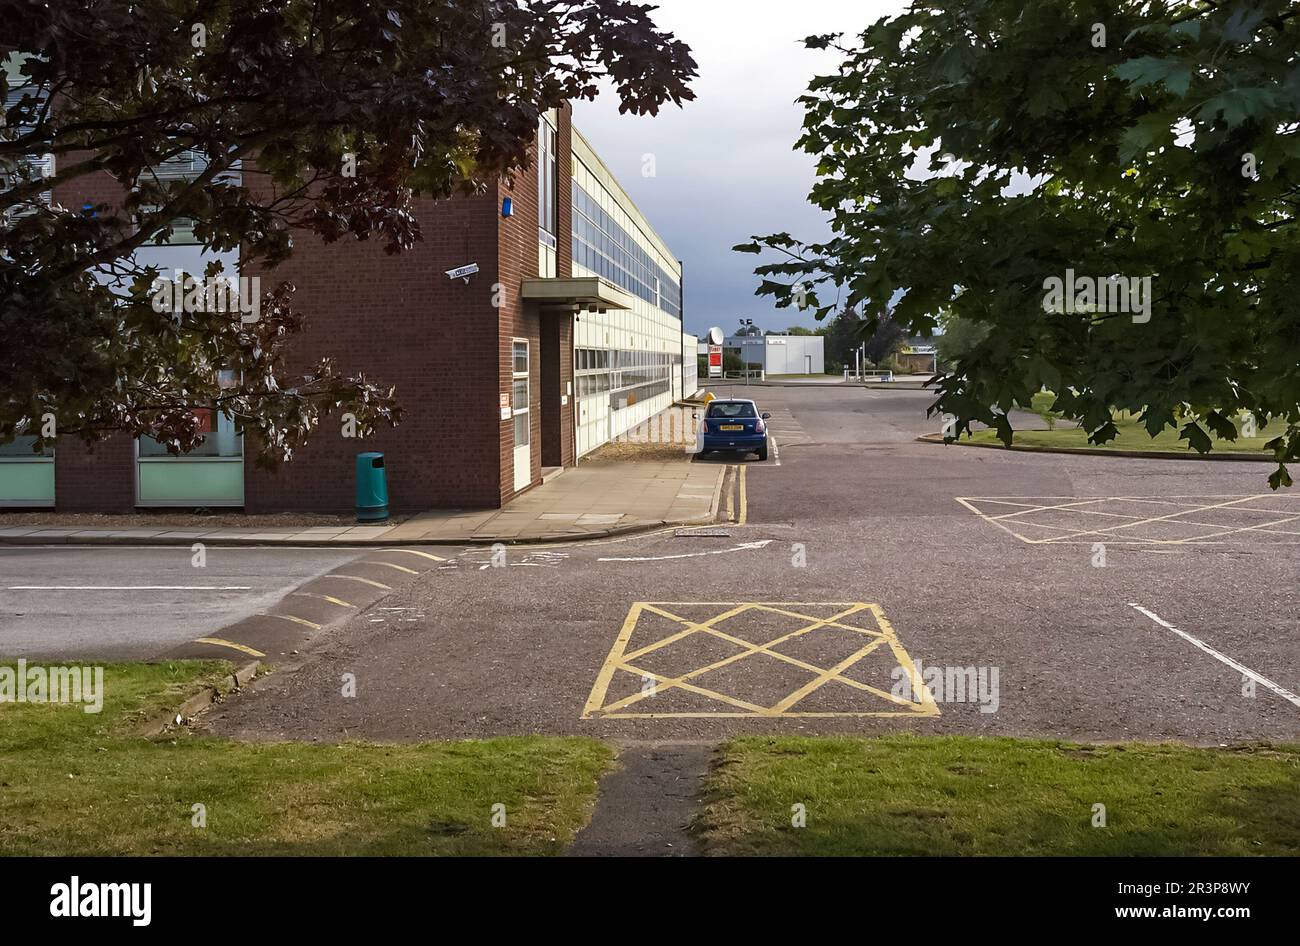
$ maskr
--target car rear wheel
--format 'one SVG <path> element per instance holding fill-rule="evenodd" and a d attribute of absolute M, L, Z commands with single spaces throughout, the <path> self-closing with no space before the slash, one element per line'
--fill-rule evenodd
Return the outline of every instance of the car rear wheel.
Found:
<path fill-rule="evenodd" d="M 765 443 L 764 446 L 757 451 L 757 456 L 760 461 L 766 461 L 768 458 L 768 448 Z"/>

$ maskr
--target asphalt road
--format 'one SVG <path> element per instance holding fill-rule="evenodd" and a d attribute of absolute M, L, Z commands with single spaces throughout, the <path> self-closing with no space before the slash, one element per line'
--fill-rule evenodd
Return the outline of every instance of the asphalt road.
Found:
<path fill-rule="evenodd" d="M 170 648 L 214 632 L 272 605 L 293 587 L 360 554 L 360 550 L 208 547 L 204 567 L 196 567 L 190 547 L 150 548 L 97 546 L 81 547 L 0 547 L 0 655 L 13 658 L 150 659 Z"/>
<path fill-rule="evenodd" d="M 715 740 L 737 732 L 950 732 L 1094 739 L 1176 739 L 1205 744 L 1300 738 L 1300 493 L 1270 494 L 1265 464 L 1043 455 L 917 443 L 913 438 L 938 426 L 923 415 L 932 395 L 920 391 L 750 388 L 772 419 L 777 446 L 766 463 L 744 462 L 728 477 L 737 521 L 720 536 L 651 535 L 597 545 L 511 550 L 497 568 L 486 550 L 452 549 L 443 563 L 388 597 L 377 607 L 316 638 L 299 670 L 271 676 L 209 717 L 213 730 L 249 738 L 414 739 L 539 732 L 576 733 L 633 741 Z M 340 696 L 343 673 L 356 674 L 356 698 Z M 914 672 L 933 688 L 909 687 Z"/>

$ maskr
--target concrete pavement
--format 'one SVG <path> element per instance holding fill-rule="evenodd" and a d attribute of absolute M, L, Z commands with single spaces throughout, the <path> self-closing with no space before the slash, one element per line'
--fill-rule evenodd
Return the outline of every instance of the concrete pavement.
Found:
<path fill-rule="evenodd" d="M 501 510 L 454 513 L 439 511 L 419 515 L 383 535 L 386 544 L 468 542 L 557 541 L 595 538 L 649 529 L 670 524 L 687 525 L 711 521 L 716 509 L 722 474 L 719 468 L 694 464 L 683 449 L 680 459 L 618 462 L 588 461 L 526 493 Z"/>

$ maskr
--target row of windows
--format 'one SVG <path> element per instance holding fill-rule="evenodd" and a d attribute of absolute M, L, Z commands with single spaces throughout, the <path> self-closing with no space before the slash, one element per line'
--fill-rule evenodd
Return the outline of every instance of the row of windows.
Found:
<path fill-rule="evenodd" d="M 612 367 L 614 352 L 604 349 L 581 349 L 575 349 L 575 370 L 579 371 L 592 370 L 607 370 Z"/>
<path fill-rule="evenodd" d="M 678 353 L 598 349 L 579 348 L 575 350 L 574 365 L 576 371 L 600 370 L 663 365 L 680 365 L 683 357 Z"/>
<path fill-rule="evenodd" d="M 663 269 L 639 243 L 625 230 L 574 180 L 572 185 L 573 195 L 572 235 L 573 261 L 648 302 L 681 319 L 681 291 L 679 283 Z"/>
<path fill-rule="evenodd" d="M 661 378 L 630 386 L 624 386 L 612 391 L 609 386 L 610 376 L 593 375 L 578 377 L 577 382 L 578 397 L 588 397 L 600 395 L 609 392 L 611 409 L 620 409 L 670 391 L 672 386 L 672 378 Z"/>
<path fill-rule="evenodd" d="M 609 373 L 579 375 L 575 380 L 577 396 L 585 397 L 603 393 L 607 391 L 623 391 L 641 387 L 648 384 L 663 382 L 671 382 L 671 375 L 658 372 L 653 369 L 639 369 Z"/>
<path fill-rule="evenodd" d="M 680 369 L 682 358 L 680 354 L 596 349 L 577 349 L 575 353 L 576 393 L 580 398 L 612 391 L 617 393 L 611 400 L 612 407 L 615 400 L 627 401 L 626 394 L 635 391 L 635 398 L 644 399 L 670 390 L 674 371 Z"/>
<path fill-rule="evenodd" d="M 672 378 L 662 378 L 630 386 L 624 386 L 611 391 L 610 383 L 613 378 L 609 375 L 592 375 L 577 377 L 577 396 L 586 397 L 600 395 L 609 392 L 611 409 L 620 409 L 670 391 L 672 384 Z"/>
<path fill-rule="evenodd" d="M 668 392 L 671 388 L 671 379 L 666 379 L 610 393 L 610 410 L 617 410 L 625 408 Z"/>
<path fill-rule="evenodd" d="M 575 380 L 576 389 L 578 397 L 585 397 L 606 392 L 610 389 L 611 375 L 605 372 L 604 374 L 579 375 Z"/>
<path fill-rule="evenodd" d="M 197 409 L 195 412 L 205 426 L 203 440 L 189 453 L 173 455 L 164 444 L 147 435 L 138 436 L 139 456 L 143 458 L 237 458 L 243 456 L 243 438 L 232 419 L 209 409 Z M 25 459 L 48 459 L 54 457 L 54 448 L 47 443 L 42 453 L 33 451 L 37 438 L 33 436 L 19 436 L 8 443 L 0 445 L 0 460 Z"/>

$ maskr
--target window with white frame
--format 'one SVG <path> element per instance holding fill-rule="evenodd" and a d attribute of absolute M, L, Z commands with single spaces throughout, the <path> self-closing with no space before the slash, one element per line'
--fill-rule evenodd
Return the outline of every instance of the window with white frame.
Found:
<path fill-rule="evenodd" d="M 538 160 L 539 241 L 552 248 L 556 248 L 558 227 L 558 202 L 557 198 L 558 178 L 557 133 L 555 128 L 545 116 L 539 118 L 538 144 Z"/>
<path fill-rule="evenodd" d="M 515 448 L 530 445 L 529 409 L 529 356 L 528 341 L 516 339 L 513 343 L 512 360 L 512 394 L 511 399 Z"/>

